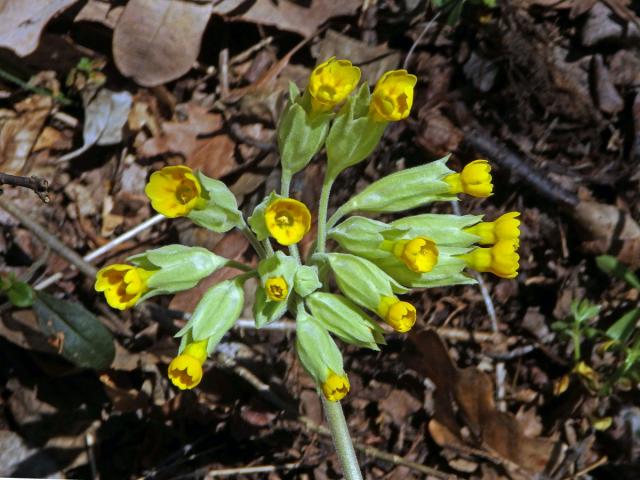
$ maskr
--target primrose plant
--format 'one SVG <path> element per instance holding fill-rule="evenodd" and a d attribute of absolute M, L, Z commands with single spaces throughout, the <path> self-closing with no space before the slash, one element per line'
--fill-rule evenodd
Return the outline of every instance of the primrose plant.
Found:
<path fill-rule="evenodd" d="M 340 421 L 330 417 L 351 387 L 335 337 L 350 344 L 377 350 L 384 342 L 382 322 L 401 334 L 411 330 L 416 320 L 416 307 L 397 296 L 418 288 L 475 283 L 463 270 L 467 268 L 513 279 L 519 267 L 519 214 L 511 211 L 492 222 L 483 222 L 480 215 L 421 214 L 399 218 L 389 223 L 354 214 L 391 214 L 417 208 L 434 201 L 455 201 L 460 193 L 487 198 L 493 191 L 490 162 L 481 159 L 471 162 L 459 173 L 447 167 L 448 156 L 427 164 L 388 175 L 354 195 L 327 218 L 331 188 L 341 171 L 366 159 L 376 147 L 389 123 L 406 119 L 412 107 L 416 77 L 405 70 L 388 71 L 379 79 L 372 94 L 366 83 L 356 90 L 362 73 L 350 61 L 331 58 L 313 69 L 304 93 L 291 83 L 288 102 L 278 122 L 277 137 L 282 172 L 280 192 L 271 192 L 245 221 L 232 192 L 221 182 L 184 166 L 169 166 L 153 173 L 145 189 L 154 209 L 169 218 L 186 217 L 199 226 L 219 233 L 237 228 L 248 238 L 259 259 L 257 268 L 220 257 L 204 248 L 170 244 L 129 258 L 129 263 L 108 265 L 98 272 L 95 287 L 113 308 L 124 310 L 152 297 L 188 289 L 223 266 L 235 267 L 239 274 L 210 288 L 203 296 L 185 326 L 175 335 L 181 339 L 179 350 L 168 369 L 168 376 L 178 389 L 194 389 L 202 379 L 202 365 L 240 315 L 244 301 L 244 283 L 254 276 L 260 283 L 252 303 L 257 329 L 288 315 L 296 319 L 296 348 L 300 361 L 321 392 L 343 465 L 349 462 L 340 451 Z M 313 220 L 308 206 L 288 195 L 292 176 L 304 169 L 324 146 L 326 153 L 326 169 L 318 206 L 317 237 L 308 258 L 301 258 L 297 245 L 309 232 Z M 329 281 L 333 277 L 341 293 L 330 292 Z M 338 247 L 336 251 L 326 251 L 328 238 Z"/>

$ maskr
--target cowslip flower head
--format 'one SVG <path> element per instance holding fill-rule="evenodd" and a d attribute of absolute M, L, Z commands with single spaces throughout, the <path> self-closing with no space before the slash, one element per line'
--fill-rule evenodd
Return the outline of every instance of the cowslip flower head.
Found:
<path fill-rule="evenodd" d="M 466 232 L 476 235 L 481 238 L 478 243 L 485 245 L 491 245 L 503 240 L 509 240 L 515 242 L 517 247 L 519 243 L 520 229 L 519 231 L 520 221 L 517 217 L 521 214 L 518 212 L 508 212 L 499 217 L 498 219 L 492 222 L 481 222 L 471 227 L 465 229 Z"/>
<path fill-rule="evenodd" d="M 347 60 L 338 60 L 334 57 L 331 58 L 317 66 L 310 75 L 308 89 L 311 99 L 311 104 L 312 112 L 317 113 L 326 112 L 331 110 L 337 105 L 343 102 L 351 93 L 355 88 L 360 80 L 361 74 L 360 69 Z"/>
<path fill-rule="evenodd" d="M 413 103 L 414 92 L 414 88 L 417 82 L 417 76 L 408 73 L 406 70 L 393 70 L 385 73 L 378 81 L 373 92 L 369 108 L 369 116 L 378 122 L 382 122 L 399 121 L 408 117 Z"/>
<path fill-rule="evenodd" d="M 311 221 L 311 215 L 309 210 L 304 203 L 290 198 L 279 198 L 268 205 L 264 214 L 266 226 L 271 236 L 280 244 L 286 246 L 298 243 L 310 229 Z"/>
<path fill-rule="evenodd" d="M 142 295 L 148 291 L 147 280 L 154 272 L 140 268 L 125 264 L 113 264 L 99 270 L 96 275 L 95 290 L 102 293 L 103 291 L 108 304 L 113 308 L 120 310 L 124 310 L 133 306 L 140 299 Z"/>
<path fill-rule="evenodd" d="M 413 327 L 416 321 L 416 308 L 408 302 L 402 301 L 395 297 L 383 297 L 378 308 L 378 312 L 385 322 L 389 325 L 396 331 L 400 333 L 406 333 Z"/>
<path fill-rule="evenodd" d="M 393 254 L 399 259 L 411 270 L 417 273 L 425 273 L 430 271 L 434 268 L 438 261 L 438 249 L 435 242 L 425 237 L 417 237 L 411 240 L 402 240 L 394 242 L 393 250 Z"/>
<path fill-rule="evenodd" d="M 519 256 L 517 253 L 518 243 L 512 240 L 503 240 L 498 242 L 493 246 L 488 248 L 479 247 L 466 254 L 460 256 L 470 268 L 480 272 L 490 272 L 500 277 L 509 279 L 517 277 L 519 265 Z"/>
<path fill-rule="evenodd" d="M 206 199 L 202 197 L 202 185 L 193 173 L 192 169 L 186 166 L 169 166 L 153 173 L 150 178 L 145 188 L 145 193 L 149 198 L 154 210 L 169 218 L 173 218 L 185 216 L 194 209 L 202 209 L 206 204 Z"/>
<path fill-rule="evenodd" d="M 265 289 L 267 297 L 271 300 L 279 302 L 284 301 L 287 297 L 289 292 L 289 288 L 286 280 L 281 276 L 270 278 L 265 281 Z"/>
<path fill-rule="evenodd" d="M 450 193 L 456 194 L 463 193 L 476 197 L 487 197 L 491 195 L 493 191 L 492 177 L 490 176 L 491 167 L 488 161 L 483 159 L 479 159 L 470 163 L 463 168 L 462 172 L 458 173 L 452 174 L 444 178 L 444 181 L 448 183 L 450 187 Z"/>
<path fill-rule="evenodd" d="M 326 380 L 322 384 L 321 388 L 327 400 L 334 402 L 339 401 L 346 396 L 350 389 L 350 384 L 347 375 L 339 375 L 329 369 L 329 373 Z"/>
<path fill-rule="evenodd" d="M 199 384 L 202 378 L 203 373 L 202 366 L 207 356 L 207 340 L 192 342 L 187 345 L 182 353 L 173 359 L 168 368 L 168 376 L 172 383 L 181 390 L 193 388 Z"/>

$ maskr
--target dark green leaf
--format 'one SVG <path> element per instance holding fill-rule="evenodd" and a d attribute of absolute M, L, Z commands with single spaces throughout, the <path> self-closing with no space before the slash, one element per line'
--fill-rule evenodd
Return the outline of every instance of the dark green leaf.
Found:
<path fill-rule="evenodd" d="M 607 329 L 606 334 L 609 337 L 624 343 L 631 337 L 635 329 L 637 321 L 640 317 L 640 308 L 635 308 L 626 313 L 612 325 Z"/>
<path fill-rule="evenodd" d="M 42 292 L 35 292 L 33 307 L 38 319 L 39 324 L 44 334 L 51 336 L 62 356 L 77 366 L 100 370 L 109 367 L 114 357 L 115 351 L 112 337 L 110 333 L 91 312 L 78 303 L 59 299 Z"/>
<path fill-rule="evenodd" d="M 596 258 L 597 266 L 605 273 L 611 276 L 625 281 L 634 288 L 640 289 L 640 279 L 626 266 L 613 256 L 607 255 L 601 255 Z"/>
<path fill-rule="evenodd" d="M 23 308 L 31 306 L 33 302 L 33 291 L 29 285 L 25 282 L 15 281 L 5 293 L 8 297 L 12 305 L 16 307 Z"/>

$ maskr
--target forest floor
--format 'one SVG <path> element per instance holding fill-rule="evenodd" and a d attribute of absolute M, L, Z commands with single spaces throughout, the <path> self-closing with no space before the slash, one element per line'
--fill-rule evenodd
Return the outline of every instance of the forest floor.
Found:
<path fill-rule="evenodd" d="M 107 368 L 79 368 L 66 356 L 69 339 L 48 324 L 46 314 L 2 296 L 0 331 L 0 476 L 109 479 L 286 478 L 335 479 L 342 477 L 314 384 L 297 361 L 290 318 L 269 329 L 252 329 L 250 307 L 208 363 L 201 386 L 191 391 L 177 391 L 166 378 L 167 366 L 179 346 L 174 336 L 207 288 L 233 273 L 225 268 L 187 292 L 157 298 L 126 312 L 112 311 L 93 289 L 95 270 L 144 250 L 172 243 L 202 246 L 230 259 L 256 262 L 241 233 L 215 234 L 183 220 L 155 220 L 143 187 L 152 172 L 166 165 L 185 164 L 229 185 L 245 214 L 280 183 L 274 129 L 291 80 L 303 88 L 313 67 L 333 55 L 353 61 L 371 85 L 387 70 L 404 67 L 419 78 L 411 117 L 390 127 L 372 157 L 338 177 L 330 209 L 383 175 L 453 154 L 448 165 L 457 170 L 475 158 L 487 158 L 493 166 L 494 195 L 486 199 L 463 198 L 458 210 L 494 219 L 508 211 L 521 211 L 520 274 L 513 281 L 482 274 L 481 284 L 431 289 L 410 294 L 420 316 L 410 335 L 391 333 L 380 353 L 341 344 L 352 388 L 343 405 L 366 479 L 447 478 L 640 479 L 640 334 L 640 282 L 633 272 L 640 266 L 640 77 L 640 5 L 626 0 L 516 0 L 490 8 L 479 1 L 241 0 L 205 1 L 187 0 L 0 0 L 0 173 L 48 180 L 48 203 L 30 189 L 5 183 L 0 201 L 1 278 L 16 278 L 53 297 L 56 309 L 85 307 L 114 339 L 115 355 Z M 292 195 L 310 205 L 317 205 L 325 163 L 322 155 L 292 183 Z M 454 214 L 446 201 L 420 210 Z M 136 234 L 115 246 L 110 241 L 131 231 Z M 306 236 L 301 249 L 308 252 L 314 235 Z"/>

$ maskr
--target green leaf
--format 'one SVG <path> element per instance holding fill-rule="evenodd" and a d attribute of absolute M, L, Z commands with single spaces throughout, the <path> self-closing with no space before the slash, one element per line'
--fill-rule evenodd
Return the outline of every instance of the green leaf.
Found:
<path fill-rule="evenodd" d="M 30 307 L 33 303 L 33 291 L 27 283 L 18 281 L 14 281 L 10 286 L 5 292 L 9 300 L 13 306 L 21 308 Z"/>
<path fill-rule="evenodd" d="M 115 355 L 115 350 L 111 333 L 100 322 L 97 317 L 78 303 L 59 299 L 43 292 L 35 292 L 33 305 L 40 327 L 45 335 L 51 336 L 57 343 L 58 351 L 63 357 L 79 367 L 101 370 L 109 367 Z"/>
<path fill-rule="evenodd" d="M 640 308 L 635 308 L 626 313 L 612 325 L 607 329 L 606 334 L 609 337 L 624 343 L 629 339 L 635 330 L 637 321 L 640 317 Z"/>
<path fill-rule="evenodd" d="M 556 321 L 551 324 L 551 330 L 559 332 L 569 330 L 570 328 L 569 324 L 563 321 Z"/>
<path fill-rule="evenodd" d="M 596 258 L 596 264 L 602 271 L 610 276 L 623 280 L 629 284 L 632 287 L 640 290 L 640 279 L 626 266 L 613 256 L 607 255 L 601 255 Z"/>

